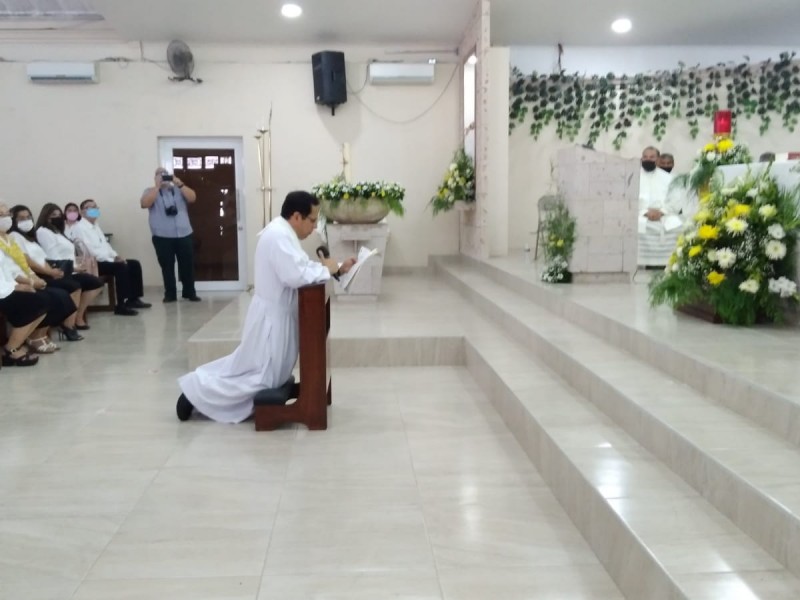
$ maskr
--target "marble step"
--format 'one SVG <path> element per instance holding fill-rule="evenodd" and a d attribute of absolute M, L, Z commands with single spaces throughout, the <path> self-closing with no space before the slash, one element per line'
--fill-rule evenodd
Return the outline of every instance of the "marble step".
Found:
<path fill-rule="evenodd" d="M 433 266 L 462 265 L 471 267 L 496 283 L 514 291 L 558 316 L 578 325 L 614 346 L 631 353 L 665 373 L 800 447 L 800 380 L 790 374 L 795 372 L 800 356 L 796 343 L 798 333 L 723 327 L 703 323 L 689 317 L 676 317 L 669 309 L 649 310 L 646 286 L 595 285 L 597 298 L 578 293 L 578 287 L 585 289 L 589 286 L 547 286 L 540 283 L 531 265 L 525 265 L 521 258 L 495 261 L 479 261 L 464 257 L 436 257 Z M 613 294 L 605 291 L 615 287 Z"/>
<path fill-rule="evenodd" d="M 465 342 L 467 367 L 474 379 L 489 398 L 565 510 L 623 594 L 632 600 L 761 598 L 773 600 L 786 600 L 800 598 L 800 581 L 718 511 L 708 501 L 533 355 L 527 346 L 496 330 L 493 335 L 468 335 Z"/>
<path fill-rule="evenodd" d="M 636 357 L 615 347 L 496 283 L 470 266 L 450 265 L 439 269 L 461 293 L 525 347 L 527 353 L 538 357 L 657 458 L 670 468 L 790 571 L 800 575 L 800 453 L 794 445 L 707 398 Z"/>

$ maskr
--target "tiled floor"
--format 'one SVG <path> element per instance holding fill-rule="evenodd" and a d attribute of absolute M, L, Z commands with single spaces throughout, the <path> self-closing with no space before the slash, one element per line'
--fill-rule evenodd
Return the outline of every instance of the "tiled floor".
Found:
<path fill-rule="evenodd" d="M 199 420 L 181 424 L 174 419 L 175 379 L 186 370 L 186 340 L 228 300 L 221 298 L 201 304 L 158 305 L 136 318 L 95 316 L 85 342 L 70 345 L 32 369 L 0 371 L 0 598 L 12 600 L 67 599 L 273 600 L 414 598 L 419 599 L 609 599 L 622 597 L 489 403 L 462 367 L 335 370 L 335 396 L 328 431 L 311 433 L 302 428 L 256 434 L 249 423 L 230 427 Z M 423 280 L 401 301 L 403 319 L 384 306 L 338 306 L 334 328 L 346 327 L 351 336 L 402 335 L 410 332 L 454 334 L 470 313 L 456 295 Z"/>

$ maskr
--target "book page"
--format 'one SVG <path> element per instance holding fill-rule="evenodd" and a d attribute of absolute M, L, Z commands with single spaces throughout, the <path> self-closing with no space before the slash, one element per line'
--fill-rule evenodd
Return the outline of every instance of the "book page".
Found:
<path fill-rule="evenodd" d="M 339 282 L 344 290 L 348 290 L 360 269 L 369 259 L 379 253 L 378 249 L 373 249 L 371 250 L 362 246 L 359 251 L 357 258 L 357 262 L 352 267 L 349 272 L 341 276 Z"/>

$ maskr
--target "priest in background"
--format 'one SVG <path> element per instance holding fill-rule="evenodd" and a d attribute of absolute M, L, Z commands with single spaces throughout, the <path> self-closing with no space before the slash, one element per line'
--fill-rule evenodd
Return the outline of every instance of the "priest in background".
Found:
<path fill-rule="evenodd" d="M 260 234 L 255 257 L 255 290 L 244 324 L 241 343 L 232 354 L 202 366 L 179 379 L 181 394 L 175 407 L 180 421 L 188 420 L 195 409 L 212 420 L 227 423 L 240 423 L 252 415 L 254 397 L 260 391 L 281 386 L 288 380 L 298 359 L 298 287 L 325 281 L 348 271 L 356 263 L 353 257 L 340 265 L 332 259 L 321 259 L 322 263 L 311 260 L 299 243 L 315 230 L 320 208 L 319 200 L 310 193 L 298 191 L 287 194 L 279 215 Z"/>
<path fill-rule="evenodd" d="M 638 229 L 638 266 L 664 268 L 676 246 L 677 240 L 684 221 L 680 216 L 681 206 L 669 192 L 673 177 L 659 166 L 660 152 L 653 146 L 644 149 L 641 159 Z"/>
<path fill-rule="evenodd" d="M 658 168 L 668 173 L 672 173 L 674 166 L 674 156 L 669 153 L 661 153 L 658 160 Z"/>

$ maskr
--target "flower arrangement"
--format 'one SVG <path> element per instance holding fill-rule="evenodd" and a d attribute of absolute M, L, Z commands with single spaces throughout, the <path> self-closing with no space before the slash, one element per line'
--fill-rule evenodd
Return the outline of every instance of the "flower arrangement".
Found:
<path fill-rule="evenodd" d="M 441 212 L 446 212 L 452 209 L 457 201 L 463 201 L 467 203 L 475 203 L 475 171 L 472 158 L 465 151 L 462 147 L 456 152 L 450 165 L 436 194 L 430 201 L 434 217 Z"/>
<path fill-rule="evenodd" d="M 405 189 L 396 183 L 389 183 L 381 181 L 373 182 L 363 182 L 349 183 L 345 181 L 343 175 L 339 175 L 328 183 L 316 185 L 312 189 L 312 193 L 321 200 L 329 202 L 334 207 L 343 201 L 347 202 L 366 201 L 372 198 L 381 200 L 389 207 L 390 211 L 400 216 L 404 215 L 404 207 L 402 203 L 405 196 Z"/>
<path fill-rule="evenodd" d="M 799 225 L 797 203 L 799 190 L 789 191 L 781 190 L 767 169 L 757 177 L 750 174 L 738 179 L 728 187 L 721 187 L 718 179 L 712 182 L 712 191 L 701 198 L 700 208 L 680 238 L 664 274 L 654 279 L 650 288 L 650 298 L 653 305 L 669 304 L 676 308 L 700 303 L 709 305 L 724 323 L 739 325 L 750 325 L 763 318 L 773 321 L 781 321 L 787 304 L 798 302 L 797 286 L 794 281 L 794 255 Z"/>
<path fill-rule="evenodd" d="M 550 283 L 571 283 L 572 275 L 568 269 L 570 259 L 572 255 L 576 238 L 576 221 L 563 202 L 559 202 L 547 213 L 542 227 L 545 243 L 544 249 L 545 267 L 541 275 L 541 280 Z"/>
<path fill-rule="evenodd" d="M 698 191 L 707 186 L 717 168 L 721 166 L 737 164 L 744 164 L 752 162 L 752 158 L 748 148 L 743 144 L 738 143 L 728 138 L 724 138 L 714 142 L 707 143 L 699 152 L 694 166 L 688 175 L 684 175 L 674 178 L 679 185 Z"/>

